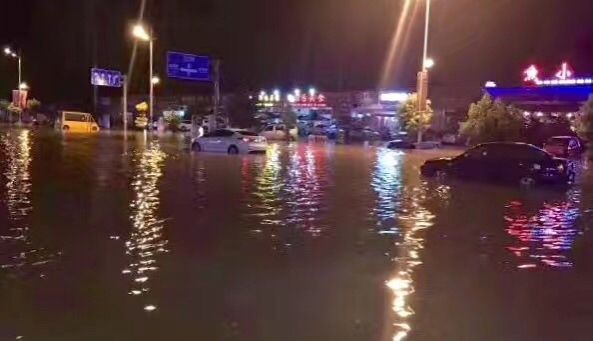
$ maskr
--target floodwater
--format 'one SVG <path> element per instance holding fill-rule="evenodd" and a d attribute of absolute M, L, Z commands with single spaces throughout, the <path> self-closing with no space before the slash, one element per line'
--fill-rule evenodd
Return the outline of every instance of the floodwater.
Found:
<path fill-rule="evenodd" d="M 103 133 L 93 136 L 13 129 L 0 131 L 0 340 L 226 340 L 255 341 L 298 340 L 591 340 L 593 332 L 593 245 L 592 239 L 593 177 L 585 161 L 579 183 L 568 190 L 520 189 L 454 182 L 438 183 L 420 178 L 418 168 L 425 158 L 437 156 L 437 152 L 406 153 L 371 147 L 312 144 L 271 145 L 266 155 L 237 156 L 189 153 L 179 137 L 130 133 L 125 141 L 121 134 Z"/>

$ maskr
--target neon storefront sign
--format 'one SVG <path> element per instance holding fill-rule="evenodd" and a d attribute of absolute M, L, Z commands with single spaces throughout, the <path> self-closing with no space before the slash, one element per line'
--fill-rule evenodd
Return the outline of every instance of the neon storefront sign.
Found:
<path fill-rule="evenodd" d="M 539 86 L 547 86 L 570 85 L 589 85 L 593 84 L 593 78 L 578 78 L 574 77 L 574 72 L 569 63 L 563 62 L 560 67 L 554 75 L 554 78 L 543 79 L 539 78 L 540 72 L 536 65 L 531 65 L 523 71 L 523 78 L 524 82 L 533 84 Z"/>

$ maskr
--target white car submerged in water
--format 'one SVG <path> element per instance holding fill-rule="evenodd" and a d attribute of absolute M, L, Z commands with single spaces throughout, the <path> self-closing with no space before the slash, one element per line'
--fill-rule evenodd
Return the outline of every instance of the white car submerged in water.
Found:
<path fill-rule="evenodd" d="M 211 152 L 224 152 L 230 154 L 261 152 L 265 152 L 268 146 L 266 138 L 255 133 L 245 130 L 222 129 L 218 129 L 211 132 L 207 133 L 200 137 L 192 139 L 191 145 L 191 149 L 198 152 L 202 151 Z"/>

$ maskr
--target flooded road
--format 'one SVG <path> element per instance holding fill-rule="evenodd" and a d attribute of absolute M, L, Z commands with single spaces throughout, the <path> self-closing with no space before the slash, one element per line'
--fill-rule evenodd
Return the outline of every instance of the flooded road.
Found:
<path fill-rule="evenodd" d="M 179 137 L 130 134 L 127 140 L 117 134 L 61 136 L 47 131 L 0 130 L 0 340 L 256 340 L 590 340 L 593 332 L 593 245 L 592 241 L 593 173 L 585 162 L 580 182 L 567 190 L 528 190 L 464 183 L 439 183 L 421 178 L 417 170 L 426 158 L 437 156 L 437 152 L 406 153 L 370 147 L 307 144 L 271 145 L 266 155 L 233 156 L 189 153 Z"/>

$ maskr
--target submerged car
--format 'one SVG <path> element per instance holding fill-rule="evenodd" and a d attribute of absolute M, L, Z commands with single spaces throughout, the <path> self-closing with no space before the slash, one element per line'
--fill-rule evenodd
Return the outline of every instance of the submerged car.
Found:
<path fill-rule="evenodd" d="M 553 155 L 563 157 L 575 156 L 580 154 L 583 150 L 583 146 L 578 138 L 574 136 L 554 136 L 547 140 L 544 145 L 544 150 Z"/>
<path fill-rule="evenodd" d="M 425 176 L 443 178 L 450 177 L 468 180 L 514 183 L 524 185 L 531 185 L 543 183 L 550 183 L 565 184 L 574 181 L 575 172 L 573 163 L 565 159 L 557 158 L 545 151 L 535 146 L 523 143 L 500 142 L 477 145 L 456 157 L 427 160 L 421 168 L 421 173 Z"/>
<path fill-rule="evenodd" d="M 191 149 L 198 152 L 202 151 L 211 152 L 224 152 L 230 154 L 248 153 L 257 152 L 265 152 L 268 146 L 266 138 L 255 133 L 244 130 L 218 129 L 214 131 L 207 133 L 202 136 L 193 139 L 191 145 Z"/>

